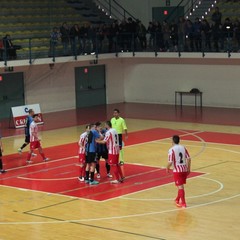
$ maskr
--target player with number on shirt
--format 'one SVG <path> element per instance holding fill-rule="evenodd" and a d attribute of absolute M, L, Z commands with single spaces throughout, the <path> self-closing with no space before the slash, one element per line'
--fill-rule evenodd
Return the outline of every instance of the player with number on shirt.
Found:
<path fill-rule="evenodd" d="M 167 173 L 169 173 L 170 167 L 173 166 L 173 173 L 175 184 L 178 188 L 178 194 L 175 200 L 175 202 L 178 208 L 179 207 L 186 208 L 185 194 L 184 185 L 186 182 L 187 177 L 190 172 L 191 164 L 191 159 L 189 154 L 187 150 L 184 146 L 179 144 L 180 142 L 180 138 L 177 134 L 172 137 L 172 141 L 173 145 L 169 150 L 168 154 L 168 158 Z"/>

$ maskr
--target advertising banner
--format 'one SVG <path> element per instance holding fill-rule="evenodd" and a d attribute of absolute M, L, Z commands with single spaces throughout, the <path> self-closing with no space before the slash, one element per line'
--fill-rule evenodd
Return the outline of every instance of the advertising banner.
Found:
<path fill-rule="evenodd" d="M 33 109 L 35 113 L 39 115 L 39 120 L 38 124 L 43 124 L 43 119 L 41 111 L 40 106 L 39 104 L 30 104 L 32 105 L 28 105 L 13 107 L 11 108 L 13 117 L 13 121 L 14 121 L 15 128 L 18 128 L 25 127 L 26 122 L 26 118 L 28 115 L 28 113 L 29 109 Z"/>

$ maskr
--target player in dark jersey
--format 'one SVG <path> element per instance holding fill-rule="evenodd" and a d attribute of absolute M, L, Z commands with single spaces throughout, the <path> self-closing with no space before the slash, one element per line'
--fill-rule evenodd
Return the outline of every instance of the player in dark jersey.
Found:
<path fill-rule="evenodd" d="M 110 168 L 111 168 L 109 164 L 108 163 L 108 150 L 106 144 L 98 144 L 97 142 L 96 149 L 97 147 L 96 154 L 96 161 L 97 159 L 96 167 L 97 177 L 99 180 L 101 176 L 100 173 L 100 162 L 99 164 L 100 159 L 104 159 L 105 161 L 105 165 L 107 173 L 107 177 L 110 178 L 112 178 L 112 175 L 110 173 Z M 103 137 L 105 137 L 105 134 L 107 130 L 100 127 L 100 131 Z M 97 126 L 101 126 L 101 124 L 102 123 L 98 122 L 94 125 L 97 127 Z"/>
<path fill-rule="evenodd" d="M 32 124 L 33 119 L 33 115 L 35 114 L 33 109 L 29 109 L 28 114 L 29 112 L 29 114 L 26 119 L 25 130 L 25 141 L 22 146 L 18 149 L 18 151 L 21 155 L 22 152 L 22 149 L 26 147 L 30 142 L 30 133 L 29 129 L 31 122 Z M 36 156 L 36 154 L 32 153 L 32 156 Z"/>

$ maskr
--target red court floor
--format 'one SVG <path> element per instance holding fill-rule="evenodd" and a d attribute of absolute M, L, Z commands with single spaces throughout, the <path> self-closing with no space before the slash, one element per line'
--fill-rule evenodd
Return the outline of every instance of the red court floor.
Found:
<path fill-rule="evenodd" d="M 33 163 L 30 165 L 26 165 L 26 152 L 21 155 L 17 154 L 8 155 L 4 157 L 5 166 L 9 173 L 0 176 L 0 184 L 2 185 L 51 193 L 66 195 L 74 197 L 89 199 L 93 200 L 102 201 L 147 189 L 174 182 L 171 174 L 166 174 L 165 169 L 154 167 L 135 164 L 126 164 L 125 170 L 127 176 L 125 183 L 116 185 L 110 184 L 109 179 L 107 179 L 103 162 L 101 163 L 102 175 L 99 186 L 90 186 L 77 180 L 78 172 L 77 143 L 70 143 L 68 144 L 53 147 L 45 148 L 46 155 L 50 158 L 49 162 L 42 162 L 40 156 L 33 158 Z M 129 137 L 128 146 L 143 143 L 159 140 L 171 137 L 174 134 L 180 134 L 184 140 L 199 141 L 201 139 L 206 142 L 212 142 L 238 145 L 240 142 L 240 134 L 235 134 L 215 133 L 209 132 L 183 131 L 185 132 L 170 129 L 156 128 L 129 133 Z M 192 172 L 189 177 L 195 177 L 204 174 L 199 172 Z"/>

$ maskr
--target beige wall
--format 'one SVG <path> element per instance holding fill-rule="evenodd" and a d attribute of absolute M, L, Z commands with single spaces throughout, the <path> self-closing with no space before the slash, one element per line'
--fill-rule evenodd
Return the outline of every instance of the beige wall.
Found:
<path fill-rule="evenodd" d="M 216 65 L 176 64 L 177 63 L 169 64 L 161 63 L 161 61 L 155 61 L 155 63 L 150 62 L 144 62 L 141 60 L 135 61 L 127 60 L 124 62 L 125 90 L 125 102 L 132 102 L 158 103 L 165 104 L 174 104 L 174 94 L 176 90 L 185 91 L 189 91 L 193 88 L 199 88 L 203 93 L 203 103 L 205 106 L 226 107 L 240 107 L 240 96 L 239 92 L 240 88 L 240 69 L 238 65 Z M 184 103 L 190 105 L 194 104 L 194 98 L 185 95 L 184 99 Z"/>
<path fill-rule="evenodd" d="M 99 64 L 106 64 L 106 81 L 107 103 L 130 102 L 155 103 L 164 104 L 174 104 L 174 94 L 176 90 L 184 90 L 188 91 L 192 88 L 199 88 L 203 93 L 203 105 L 217 107 L 240 107 L 240 96 L 239 92 L 240 86 L 240 67 L 239 69 L 240 60 L 227 58 L 223 59 L 179 58 L 158 58 L 141 55 L 141 57 L 134 56 L 133 58 L 131 54 L 119 56 L 117 59 L 114 54 L 103 59 L 99 59 Z M 58 111 L 75 108 L 75 85 L 74 68 L 77 67 L 89 65 L 89 61 L 74 61 L 63 63 L 56 63 L 53 69 L 50 69 L 48 64 L 33 65 L 22 67 L 18 66 L 13 69 L 16 71 L 23 71 L 25 79 L 25 94 L 26 104 L 40 103 L 42 112 L 49 112 Z M 185 96 L 184 99 L 184 104 L 193 105 L 193 98 Z"/>

